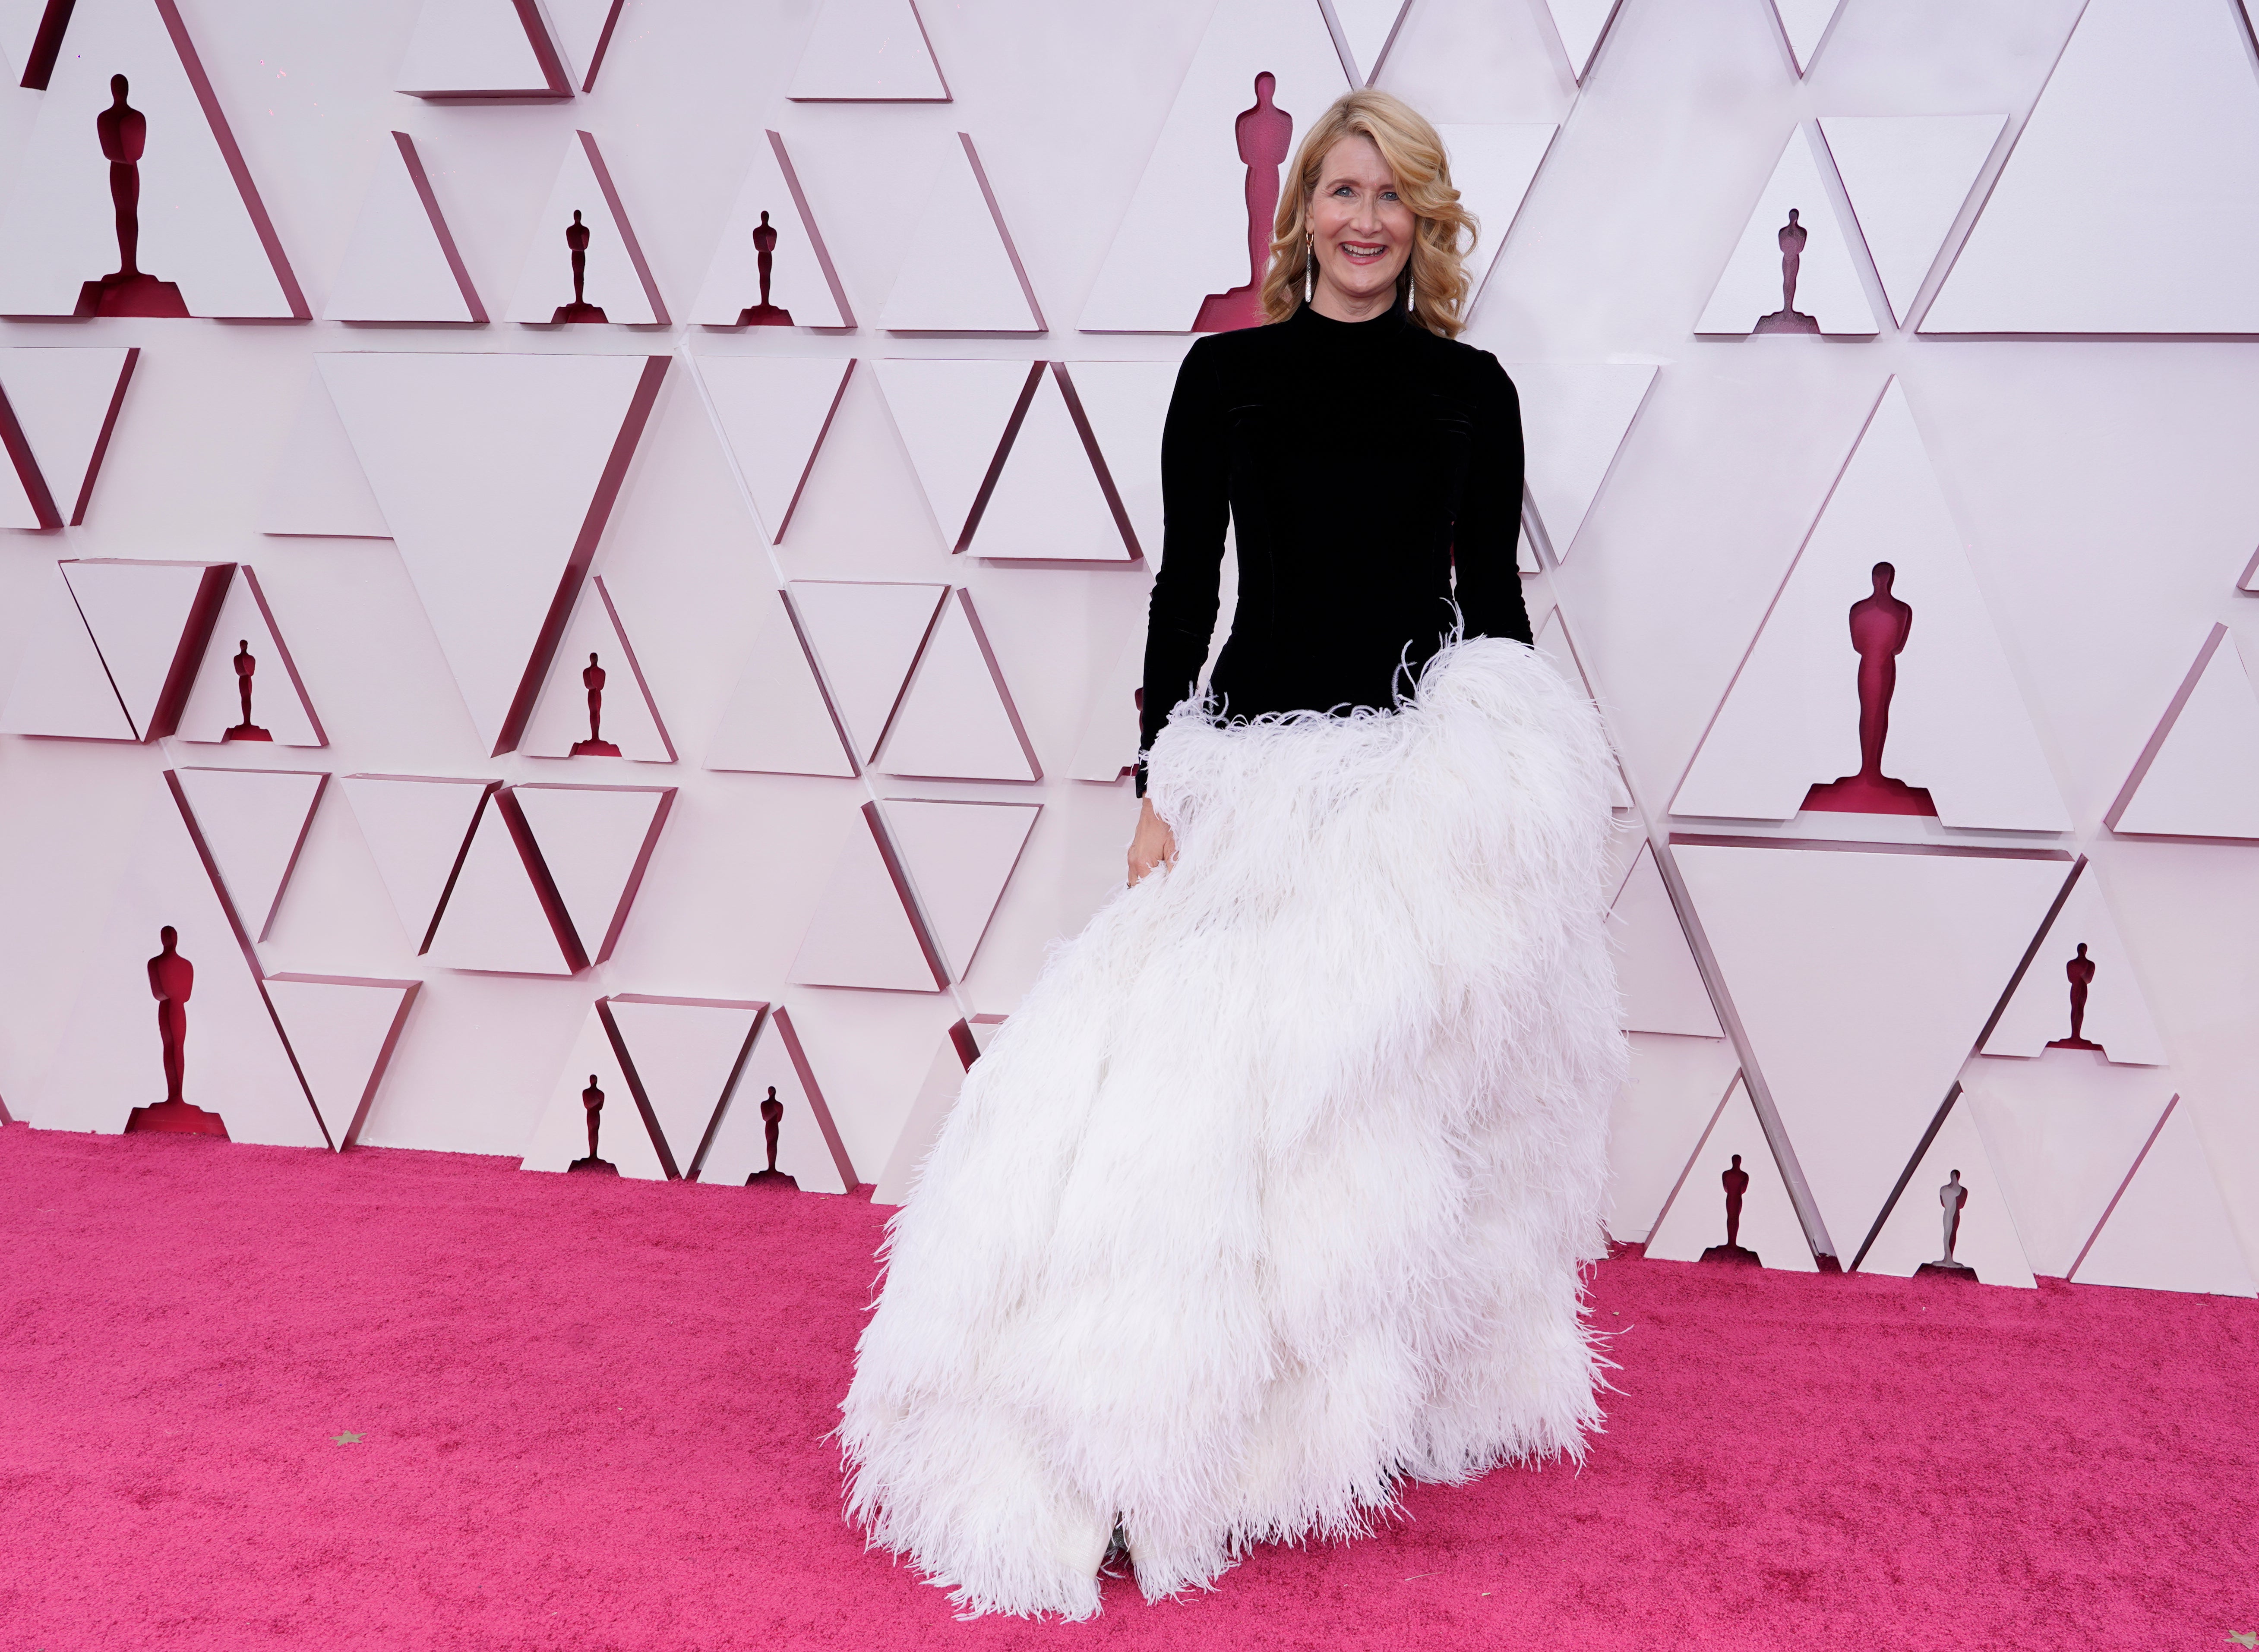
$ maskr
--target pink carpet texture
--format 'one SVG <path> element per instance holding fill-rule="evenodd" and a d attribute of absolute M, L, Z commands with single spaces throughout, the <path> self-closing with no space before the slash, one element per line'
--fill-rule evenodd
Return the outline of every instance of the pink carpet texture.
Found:
<path fill-rule="evenodd" d="M 2036 1293 L 1930 1280 L 1819 1277 L 1617 1257 L 1596 1270 L 1593 1297 L 1620 1363 L 1606 1428 L 1582 1470 L 1500 1470 L 1467 1487 L 1414 1487 L 1384 1533 L 1353 1543 L 1258 1549 L 1210 1592 L 1148 1606 L 1126 1578 L 1108 1584 L 1102 1616 L 1079 1625 L 955 1618 L 945 1598 L 844 1525 L 831 1427 L 873 1282 L 883 1213 L 861 1198 L 523 1173 L 509 1160 L 371 1149 L 338 1157 L 179 1136 L 96 1137 L 7 1127 L 0 1143 L 0 1652 L 315 1648 L 600 1649 L 1007 1648 L 2119 1648 L 2178 1652 L 2248 1644 L 2259 1624 L 2259 1310 L 2246 1301 L 2043 1283 Z"/>

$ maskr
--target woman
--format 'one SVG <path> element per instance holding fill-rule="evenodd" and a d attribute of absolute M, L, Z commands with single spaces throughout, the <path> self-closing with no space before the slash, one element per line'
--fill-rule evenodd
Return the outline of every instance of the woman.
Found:
<path fill-rule="evenodd" d="M 843 1411 L 852 1515 L 973 1609 L 1087 1616 L 1099 1608 L 1098 1575 L 1117 1538 L 1149 1599 L 1208 1583 L 1254 1542 L 1362 1532 L 1408 1479 L 1464 1480 L 1500 1462 L 1578 1454 L 1599 1417 L 1578 1266 L 1600 1254 L 1607 1112 L 1626 1059 L 1601 927 L 1608 754 L 1593 712 L 1532 649 L 1514 560 L 1522 470 L 1516 395 L 1494 358 L 1458 344 L 1463 212 L 1434 129 L 1394 97 L 1366 90 L 1343 97 L 1305 136 L 1283 187 L 1263 298 L 1273 324 L 1200 339 L 1184 359 L 1163 442 L 1167 545 L 1151 601 L 1143 708 L 1151 780 L 1130 851 L 1130 885 L 1061 949 L 973 1072 L 889 1236 L 888 1274 Z M 1236 524 L 1240 595 L 1205 706 L 1192 698 L 1215 616 L 1225 518 Z"/>

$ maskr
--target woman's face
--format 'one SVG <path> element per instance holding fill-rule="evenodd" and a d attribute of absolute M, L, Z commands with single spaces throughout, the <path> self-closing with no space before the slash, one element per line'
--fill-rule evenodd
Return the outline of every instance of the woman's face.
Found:
<path fill-rule="evenodd" d="M 1324 157 L 1308 211 L 1308 224 L 1321 281 L 1330 284 L 1352 310 L 1377 309 L 1383 295 L 1393 303 L 1394 285 L 1409 256 L 1416 223 L 1413 210 L 1398 197 L 1393 174 L 1372 140 L 1360 134 L 1351 134 L 1336 142 Z"/>

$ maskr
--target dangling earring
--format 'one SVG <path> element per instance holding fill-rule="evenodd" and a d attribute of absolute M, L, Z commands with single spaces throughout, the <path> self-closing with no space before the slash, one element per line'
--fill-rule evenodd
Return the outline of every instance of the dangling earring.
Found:
<path fill-rule="evenodd" d="M 1407 317 L 1414 316 L 1415 297 L 1411 266 L 1407 260 L 1406 271 L 1406 286 L 1405 310 Z"/>
<path fill-rule="evenodd" d="M 1306 236 L 1305 288 L 1304 302 L 1307 306 L 1314 299 L 1314 281 L 1315 261 L 1314 239 Z"/>

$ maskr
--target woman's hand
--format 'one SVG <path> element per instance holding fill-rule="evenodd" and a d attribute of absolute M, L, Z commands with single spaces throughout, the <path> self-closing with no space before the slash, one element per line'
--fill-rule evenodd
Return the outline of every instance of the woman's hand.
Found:
<path fill-rule="evenodd" d="M 1172 832 L 1157 814 L 1150 797 L 1144 799 L 1128 852 L 1128 882 L 1132 887 L 1157 867 L 1173 861 L 1177 851 Z"/>

